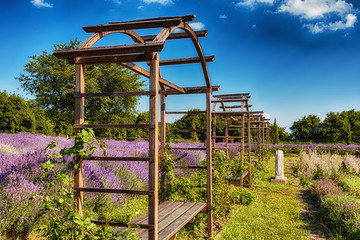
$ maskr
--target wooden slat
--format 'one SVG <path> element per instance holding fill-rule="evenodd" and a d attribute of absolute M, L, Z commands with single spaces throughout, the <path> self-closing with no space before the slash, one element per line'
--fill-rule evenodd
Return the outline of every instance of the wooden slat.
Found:
<path fill-rule="evenodd" d="M 174 148 L 174 147 L 169 150 L 206 150 L 206 148 L 202 147 L 204 148 Z"/>
<path fill-rule="evenodd" d="M 225 139 L 225 138 L 232 139 L 241 139 L 241 137 L 237 136 L 216 136 L 216 138 L 220 138 Z"/>
<path fill-rule="evenodd" d="M 152 95 L 156 94 L 149 91 L 138 91 L 136 92 L 111 92 L 93 93 L 75 93 L 74 96 L 75 98 L 84 97 L 105 97 L 110 96 L 108 97 L 123 96 L 133 96 L 148 95 Z"/>
<path fill-rule="evenodd" d="M 172 59 L 162 60 L 158 63 L 162 66 L 171 65 L 186 64 L 197 63 L 201 63 L 200 58 L 198 57 L 191 57 L 193 58 L 188 58 Z M 205 56 L 205 61 L 208 62 L 212 62 L 215 60 L 215 56 Z"/>
<path fill-rule="evenodd" d="M 154 161 L 154 159 L 150 157 L 107 157 L 93 156 L 86 160 L 97 161 L 143 161 L 150 162 Z"/>
<path fill-rule="evenodd" d="M 174 168 L 183 169 L 207 169 L 207 167 L 205 166 L 174 166 Z"/>
<path fill-rule="evenodd" d="M 212 112 L 213 115 L 218 116 L 233 116 L 247 114 L 247 112 L 243 111 L 245 112 L 239 111 L 231 111 L 227 112 Z"/>
<path fill-rule="evenodd" d="M 163 17 L 152 18 L 144 19 L 135 20 L 125 21 L 121 21 L 109 22 L 109 24 L 126 23 L 143 22 L 145 22 L 157 20 L 165 20 L 163 21 L 174 19 L 179 19 L 177 18 L 183 19 L 181 20 L 185 22 L 189 21 L 193 21 L 196 17 L 196 15 L 192 14 L 190 15 L 179 16 Z"/>
<path fill-rule="evenodd" d="M 166 114 L 195 114 L 206 113 L 206 111 L 173 111 L 169 112 L 166 112 Z"/>
<path fill-rule="evenodd" d="M 165 90 L 160 90 L 160 94 L 170 95 L 185 94 L 198 94 L 205 93 L 209 92 L 210 89 L 207 87 L 185 87 L 183 88 L 185 92 L 184 93 L 178 92 L 180 91 L 169 90 L 163 91 Z M 213 86 L 211 87 L 212 91 L 218 91 L 220 90 L 220 86 Z"/>
<path fill-rule="evenodd" d="M 188 34 L 184 32 L 179 32 L 181 33 L 171 33 L 167 38 L 167 40 L 180 39 L 189 38 L 189 36 Z M 194 31 L 197 37 L 203 37 L 207 36 L 208 32 L 207 30 L 202 30 L 200 31 Z M 153 41 L 155 39 L 157 35 L 144 35 L 146 36 L 141 36 L 144 41 Z"/>
<path fill-rule="evenodd" d="M 100 225 L 123 227 L 125 231 L 125 229 L 128 227 L 133 225 L 131 224 L 124 223 L 118 222 L 106 221 L 92 220 L 91 222 L 95 224 Z M 145 224 L 137 223 L 139 224 L 135 224 L 140 228 L 145 229 L 153 229 L 153 225 Z"/>
<path fill-rule="evenodd" d="M 86 192 L 104 193 L 108 193 L 125 194 L 144 195 L 154 196 L 154 191 L 146 191 L 134 190 L 116 189 L 97 188 L 76 187 L 75 187 L 73 189 L 77 191 Z"/>
<path fill-rule="evenodd" d="M 75 63 L 77 63 L 86 65 L 105 64 L 117 63 L 126 62 L 144 62 L 148 61 L 148 59 L 145 54 L 140 53 L 138 54 L 116 55 L 105 56 L 85 57 L 78 58 Z"/>
<path fill-rule="evenodd" d="M 213 103 L 217 103 L 232 102 L 244 102 L 248 100 L 246 99 L 239 99 L 233 98 L 231 99 L 218 99 L 210 101 Z"/>
<path fill-rule="evenodd" d="M 202 133 L 207 131 L 203 129 L 173 129 L 171 130 L 167 130 L 167 132 L 182 133 L 198 132 Z"/>
<path fill-rule="evenodd" d="M 93 128 L 114 128 L 135 128 L 144 129 L 148 128 L 151 129 L 155 128 L 155 126 L 150 124 L 74 124 L 74 128 L 76 129 Z"/>
<path fill-rule="evenodd" d="M 54 50 L 53 55 L 59 58 L 65 58 L 70 59 L 68 58 L 83 57 L 92 57 L 119 54 L 137 53 L 152 52 L 157 52 L 162 50 L 166 42 L 154 42 L 156 43 L 150 42 L 152 43 L 148 43 L 142 44 L 140 43 L 136 44 L 120 45 L 100 47 L 82 48 L 72 49 L 58 50 Z"/>
<path fill-rule="evenodd" d="M 218 97 L 221 98 L 228 98 L 239 97 L 246 96 L 251 97 L 249 95 L 251 94 L 249 93 L 240 93 L 238 94 L 227 94 L 217 95 L 213 95 L 213 97 L 218 98 Z"/>
<path fill-rule="evenodd" d="M 194 218 L 197 214 L 201 212 L 206 208 L 206 204 L 204 203 L 196 203 L 183 214 L 174 221 L 167 225 L 167 226 L 160 230 L 159 235 L 159 239 L 168 240 L 172 238 L 179 230 Z"/>
<path fill-rule="evenodd" d="M 232 106 L 225 106 L 225 108 L 241 108 L 244 106 L 240 105 L 236 105 Z M 248 107 L 252 107 L 252 105 L 248 105 Z"/>
<path fill-rule="evenodd" d="M 172 18 L 170 19 L 157 19 L 141 20 L 137 21 L 119 22 L 113 22 L 109 24 L 94 25 L 86 26 L 83 27 L 83 30 L 88 33 L 95 32 L 120 31 L 118 30 L 140 29 L 153 28 L 166 27 L 170 27 L 179 25 L 182 21 L 182 19 L 180 18 Z"/>

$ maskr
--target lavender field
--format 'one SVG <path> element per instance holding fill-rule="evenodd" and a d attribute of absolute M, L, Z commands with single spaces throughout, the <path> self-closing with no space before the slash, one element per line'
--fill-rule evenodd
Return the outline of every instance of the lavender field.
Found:
<path fill-rule="evenodd" d="M 54 137 L 37 134 L 24 133 L 12 134 L 0 133 L 0 189 L 2 194 L 0 196 L 0 232 L 14 231 L 18 233 L 28 233 L 36 224 L 36 217 L 39 206 L 39 199 L 29 200 L 30 196 L 43 190 L 43 183 L 38 179 L 42 172 L 40 165 L 47 161 L 46 154 L 59 152 L 60 148 L 71 147 L 74 143 L 74 139 L 68 139 L 64 137 Z M 88 161 L 84 163 L 84 186 L 89 187 L 98 187 L 142 190 L 147 188 L 148 176 L 147 164 L 142 162 L 124 162 L 120 163 Z M 107 156 L 131 156 L 146 157 L 148 153 L 148 141 L 140 139 L 133 141 L 117 141 L 108 139 L 105 140 L 107 147 Z M 172 150 L 172 154 L 177 165 L 186 166 L 184 165 L 195 166 L 205 161 L 205 151 L 192 151 L 191 153 L 181 150 Z M 100 205 L 115 204 L 118 206 L 124 203 L 125 195 L 114 194 L 109 198 L 104 198 L 103 194 L 92 194 L 85 194 L 85 205 L 89 206 L 102 204 Z M 201 147 L 202 143 L 188 143 L 187 142 L 174 144 L 174 147 Z M 52 150 L 45 150 L 46 146 L 52 141 L 59 142 L 58 146 Z M 94 154 L 100 156 L 103 154 L 102 149 Z M 183 171 L 174 171 L 178 175 L 184 175 Z"/>

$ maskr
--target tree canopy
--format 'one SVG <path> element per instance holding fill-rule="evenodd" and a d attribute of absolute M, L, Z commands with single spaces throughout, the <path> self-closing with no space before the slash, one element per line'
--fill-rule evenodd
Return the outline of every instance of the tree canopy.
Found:
<path fill-rule="evenodd" d="M 75 81 L 75 66 L 68 63 L 67 60 L 57 58 L 44 50 L 40 56 L 29 56 L 30 60 L 24 67 L 24 73 L 20 74 L 19 80 L 23 89 L 34 96 L 36 101 L 37 106 L 45 110 L 55 125 L 55 131 L 57 134 L 62 133 L 71 133 L 74 120 L 74 103 Z M 142 91 L 145 84 L 140 79 L 139 75 L 117 64 L 107 64 L 105 65 L 94 65 L 86 66 L 84 71 L 86 86 L 86 92 L 90 93 L 103 92 Z M 87 98 L 85 104 L 85 111 L 86 121 L 93 123 L 119 123 L 135 121 L 135 116 L 138 97 L 134 96 L 129 96 L 125 97 L 101 97 Z M 67 44 L 54 44 L 54 50 L 67 49 L 77 48 L 81 42 L 74 40 Z"/>

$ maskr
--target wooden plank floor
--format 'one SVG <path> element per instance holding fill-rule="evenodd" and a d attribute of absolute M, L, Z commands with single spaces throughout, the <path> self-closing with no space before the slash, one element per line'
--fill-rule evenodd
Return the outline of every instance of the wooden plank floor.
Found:
<path fill-rule="evenodd" d="M 188 223 L 192 221 L 195 216 L 206 209 L 206 203 L 186 202 L 179 202 L 167 201 L 159 205 L 159 233 L 158 240 L 168 240 L 173 238 L 180 229 Z M 147 213 L 132 221 L 131 220 L 131 224 L 148 224 L 148 215 Z M 137 229 L 138 231 L 137 237 L 143 240 L 148 239 L 148 231 L 145 229 Z M 122 228 L 118 228 L 117 231 L 123 230 Z"/>

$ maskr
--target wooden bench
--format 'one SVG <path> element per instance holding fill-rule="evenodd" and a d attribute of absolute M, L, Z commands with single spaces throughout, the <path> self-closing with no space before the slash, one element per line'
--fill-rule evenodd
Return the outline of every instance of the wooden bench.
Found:
<path fill-rule="evenodd" d="M 158 218 L 159 222 L 158 229 L 158 240 L 170 240 L 175 239 L 177 232 L 184 226 L 188 223 L 193 221 L 194 218 L 197 214 L 206 210 L 206 203 L 200 202 L 201 203 L 191 202 L 179 202 L 167 201 L 158 206 Z M 148 215 L 147 213 L 130 222 L 132 224 L 148 224 Z M 137 229 L 137 237 L 143 240 L 148 239 L 148 230 L 144 229 Z M 124 230 L 124 228 L 117 228 L 116 232 Z"/>

